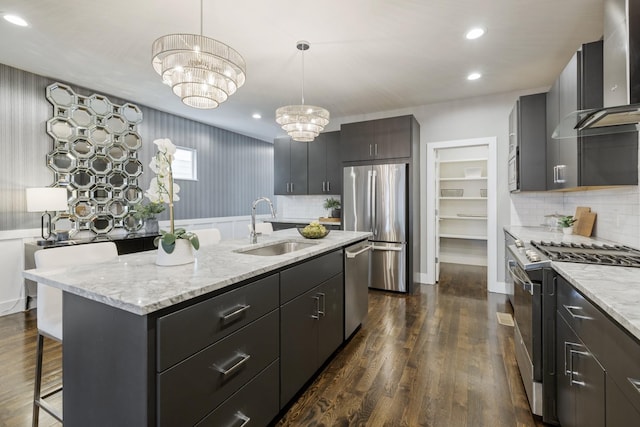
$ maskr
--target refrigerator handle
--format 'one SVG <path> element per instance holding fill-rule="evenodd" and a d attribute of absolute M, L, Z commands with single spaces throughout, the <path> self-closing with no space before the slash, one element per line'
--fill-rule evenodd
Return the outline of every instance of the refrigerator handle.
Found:
<path fill-rule="evenodd" d="M 374 169 L 372 172 L 372 183 L 371 187 L 372 191 L 371 200 L 371 215 L 372 223 L 371 225 L 372 231 L 375 237 L 377 234 L 377 205 L 376 201 L 377 189 L 377 173 Z"/>

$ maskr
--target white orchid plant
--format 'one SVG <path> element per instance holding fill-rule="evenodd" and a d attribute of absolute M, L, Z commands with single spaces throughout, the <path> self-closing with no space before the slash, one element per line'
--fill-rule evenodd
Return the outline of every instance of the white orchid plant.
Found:
<path fill-rule="evenodd" d="M 175 146 L 170 139 L 157 139 L 152 142 L 158 147 L 158 151 L 149 164 L 150 168 L 157 176 L 150 181 L 149 189 L 145 192 L 145 196 L 153 203 L 167 203 L 169 207 L 170 223 L 170 229 L 168 232 L 161 230 L 161 235 L 157 237 L 154 241 L 156 248 L 161 243 L 163 250 L 167 253 L 171 253 L 174 251 L 177 239 L 185 239 L 189 241 L 195 250 L 199 249 L 199 241 L 196 234 L 189 232 L 182 228 L 175 228 L 174 223 L 174 212 L 173 210 L 174 202 L 179 200 L 178 194 L 181 188 L 173 181 L 172 163 L 176 150 Z"/>

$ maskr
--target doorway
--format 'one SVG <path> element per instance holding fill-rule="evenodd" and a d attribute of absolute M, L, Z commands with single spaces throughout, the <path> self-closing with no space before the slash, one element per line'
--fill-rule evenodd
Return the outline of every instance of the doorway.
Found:
<path fill-rule="evenodd" d="M 424 283 L 433 284 L 437 283 L 439 278 L 439 267 L 441 263 L 487 266 L 487 287 L 490 292 L 497 279 L 496 145 L 496 137 L 479 138 L 428 143 L 424 144 L 421 151 L 421 204 L 422 220 L 421 235 L 423 259 L 420 270 L 427 272 L 420 277 Z"/>

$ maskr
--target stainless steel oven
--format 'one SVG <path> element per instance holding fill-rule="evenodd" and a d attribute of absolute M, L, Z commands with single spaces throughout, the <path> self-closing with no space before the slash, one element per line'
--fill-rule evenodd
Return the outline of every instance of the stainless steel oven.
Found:
<path fill-rule="evenodd" d="M 550 261 L 534 248 L 516 239 L 513 245 L 508 245 L 506 253 L 508 275 L 513 282 L 514 340 L 516 359 L 523 382 L 532 413 L 541 416 L 544 422 L 557 423 L 555 403 L 556 399 L 555 382 L 555 285 L 556 281 L 554 272 L 550 267 Z"/>
<path fill-rule="evenodd" d="M 542 385 L 542 294 L 543 268 L 526 271 L 513 259 L 509 263 L 509 274 L 514 284 L 514 342 L 517 362 L 532 412 L 537 415 L 542 415 L 543 390 Z"/>

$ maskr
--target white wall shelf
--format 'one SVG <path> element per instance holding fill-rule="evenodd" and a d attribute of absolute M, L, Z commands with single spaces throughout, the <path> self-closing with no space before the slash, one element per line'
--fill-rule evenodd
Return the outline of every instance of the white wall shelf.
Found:
<path fill-rule="evenodd" d="M 487 240 L 487 236 L 483 236 L 458 234 L 447 234 L 441 233 L 440 238 L 450 239 L 454 239 L 475 240 L 482 240 L 486 241 Z"/>
<path fill-rule="evenodd" d="M 452 178 L 442 178 L 438 179 L 442 182 L 453 181 L 486 181 L 488 177 L 454 177 Z"/>

